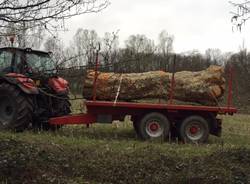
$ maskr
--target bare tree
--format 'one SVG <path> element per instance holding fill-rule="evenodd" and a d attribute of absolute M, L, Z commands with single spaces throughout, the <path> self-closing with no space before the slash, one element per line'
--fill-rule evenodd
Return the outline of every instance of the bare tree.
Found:
<path fill-rule="evenodd" d="M 44 40 L 45 32 L 43 28 L 44 27 L 39 26 L 31 28 L 28 27 L 25 22 L 22 24 L 16 24 L 10 23 L 13 24 L 11 29 L 5 33 L 9 34 L 8 35 L 14 35 L 16 40 L 14 44 L 15 46 L 24 48 L 27 47 L 37 49 L 39 49 L 42 44 L 43 40 Z M 16 29 L 20 29 L 22 31 L 17 32 L 16 33 Z"/>
<path fill-rule="evenodd" d="M 21 24 L 19 24 L 9 23 L 9 27 L 5 28 L 1 28 L 0 30 L 2 34 L 1 36 L 0 34 L 0 45 L 3 46 L 11 46 L 10 38 L 13 37 L 15 37 L 15 41 L 13 44 L 13 46 L 20 47 L 24 47 L 22 48 L 28 47 L 32 48 L 39 49 L 42 44 L 45 34 L 43 27 L 39 26 L 31 28 L 27 28 L 25 23 Z M 15 30 L 19 30 L 18 32 Z"/>
<path fill-rule="evenodd" d="M 104 63 L 107 69 L 113 65 L 115 63 L 118 58 L 117 58 L 119 50 L 118 45 L 119 47 L 119 41 L 118 32 L 120 31 L 118 31 L 110 33 L 108 32 L 105 33 L 103 38 L 102 39 L 102 43 L 101 54 L 103 58 Z"/>
<path fill-rule="evenodd" d="M 62 67 L 66 64 L 63 62 L 67 59 L 65 57 L 63 43 L 58 39 L 54 37 L 51 37 L 47 38 L 47 39 L 44 44 L 44 47 L 46 51 L 54 53 L 52 54 L 53 60 L 54 62 L 57 67 L 58 69 L 58 67 Z"/>
<path fill-rule="evenodd" d="M 77 63 L 74 64 L 79 66 L 81 65 L 85 65 L 87 64 L 89 65 L 93 64 L 95 56 L 95 51 L 98 45 L 98 43 L 100 40 L 97 33 L 93 30 L 83 29 L 79 28 L 74 36 L 74 42 L 71 46 L 75 47 L 75 51 L 74 55 L 77 56 Z"/>
<path fill-rule="evenodd" d="M 129 36 L 128 40 L 125 41 L 126 47 L 127 48 L 133 52 L 136 53 L 154 53 L 156 49 L 155 46 L 154 41 L 148 38 L 144 35 L 136 34 L 138 35 L 133 35 Z"/>
<path fill-rule="evenodd" d="M 74 16 L 88 13 L 97 12 L 101 11 L 109 5 L 109 0 L 0 0 L 0 36 L 5 37 L 7 36 L 16 37 L 16 46 L 21 47 L 34 47 L 39 48 L 41 44 L 42 33 L 46 30 L 53 36 L 56 36 L 55 32 L 59 30 L 65 30 L 64 22 L 65 20 Z M 3 45 L 9 45 L 4 38 L 0 41 L 6 43 Z"/>
<path fill-rule="evenodd" d="M 205 56 L 207 68 L 210 64 L 218 65 L 219 64 L 223 64 L 222 61 L 223 57 L 222 59 L 222 53 L 220 49 L 214 49 L 210 48 L 205 51 Z"/>
<path fill-rule="evenodd" d="M 170 55 L 173 51 L 173 46 L 174 36 L 169 34 L 166 30 L 162 30 L 164 31 L 161 31 L 158 37 L 159 41 L 158 47 L 158 51 L 161 55 L 162 56 L 162 60 L 160 62 L 160 66 L 161 68 L 169 71 L 170 69 L 170 62 L 169 64 Z"/>
<path fill-rule="evenodd" d="M 235 10 L 230 12 L 232 15 L 231 21 L 233 24 L 233 31 L 235 27 L 238 31 L 241 31 L 242 27 L 250 17 L 249 15 L 250 11 L 250 1 L 246 0 L 245 0 L 241 2 L 231 1 L 228 2 L 233 6 L 234 6 Z"/>
<path fill-rule="evenodd" d="M 20 24 L 26 23 L 26 26 L 29 28 L 35 27 L 41 25 L 45 28 L 57 28 L 58 25 L 63 26 L 64 20 L 73 16 L 94 12 L 98 12 L 105 8 L 109 5 L 109 0 L 0 0 L 0 27 L 3 28 L 9 27 L 9 23 Z M 21 29 L 16 31 L 23 30 Z"/>
<path fill-rule="evenodd" d="M 156 47 L 154 43 L 154 40 L 148 38 L 144 35 L 139 34 L 135 35 L 131 35 L 125 42 L 126 48 L 123 53 L 122 56 L 123 57 L 130 61 L 124 66 L 125 70 L 132 71 L 130 72 L 136 71 L 140 72 L 146 70 L 147 66 L 151 64 L 152 58 L 151 58 L 154 54 L 157 48 Z"/>
<path fill-rule="evenodd" d="M 174 36 L 169 34 L 166 30 L 162 30 L 164 31 L 161 31 L 158 38 L 159 40 L 158 48 L 160 53 L 164 54 L 162 55 L 165 56 L 169 54 L 169 53 L 173 51 L 173 46 Z"/>

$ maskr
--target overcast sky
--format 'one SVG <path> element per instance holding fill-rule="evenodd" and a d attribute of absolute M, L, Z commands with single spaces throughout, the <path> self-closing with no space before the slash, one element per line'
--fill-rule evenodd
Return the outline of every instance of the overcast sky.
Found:
<path fill-rule="evenodd" d="M 160 31 L 164 29 L 175 37 L 174 44 L 174 51 L 178 53 L 193 50 L 198 50 L 203 53 L 208 48 L 219 48 L 224 52 L 233 51 L 237 52 L 244 39 L 246 47 L 250 47 L 250 34 L 246 34 L 250 31 L 250 20 L 244 28 L 242 32 L 232 32 L 232 26 L 230 20 L 232 15 L 228 13 L 234 9 L 228 2 L 228 0 L 110 0 L 111 4 L 108 8 L 97 14 L 88 14 L 75 17 L 67 21 L 66 25 L 69 31 L 61 34 L 62 38 L 67 45 L 78 28 L 89 29 L 93 29 L 97 31 L 98 35 L 103 36 L 104 32 L 112 32 L 119 29 L 120 46 L 124 46 L 123 42 L 132 34 L 144 34 L 149 38 L 154 39 L 156 43 Z"/>

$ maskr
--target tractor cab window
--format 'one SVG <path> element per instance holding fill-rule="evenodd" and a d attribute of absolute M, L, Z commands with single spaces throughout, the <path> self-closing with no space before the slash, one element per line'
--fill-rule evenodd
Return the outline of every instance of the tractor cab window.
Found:
<path fill-rule="evenodd" d="M 29 67 L 36 73 L 44 72 L 46 73 L 50 73 L 54 72 L 55 68 L 55 67 L 54 63 L 49 54 L 41 54 L 31 53 L 27 53 L 26 56 L 26 60 Z"/>
<path fill-rule="evenodd" d="M 8 73 L 13 72 L 12 69 L 13 71 L 12 64 L 12 54 L 13 56 L 12 52 L 8 51 L 0 51 L 0 72 Z"/>

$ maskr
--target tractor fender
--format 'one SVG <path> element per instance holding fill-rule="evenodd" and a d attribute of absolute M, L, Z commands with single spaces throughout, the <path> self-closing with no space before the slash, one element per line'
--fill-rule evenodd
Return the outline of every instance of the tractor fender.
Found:
<path fill-rule="evenodd" d="M 69 85 L 68 81 L 60 77 L 52 77 L 54 78 L 50 78 L 48 82 L 49 86 L 58 94 L 67 94 L 69 91 Z"/>
<path fill-rule="evenodd" d="M 31 79 L 25 76 L 25 75 L 14 73 L 9 73 L 5 75 L 0 77 L 0 83 L 1 81 L 8 82 L 10 84 L 12 84 L 18 86 L 24 93 L 29 94 L 39 94 L 39 91 L 37 87 L 36 86 L 35 82 Z"/>

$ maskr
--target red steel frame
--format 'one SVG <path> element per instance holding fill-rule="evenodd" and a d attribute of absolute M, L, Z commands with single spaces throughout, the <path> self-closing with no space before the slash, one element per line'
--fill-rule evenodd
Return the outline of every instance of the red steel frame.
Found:
<path fill-rule="evenodd" d="M 100 101 L 96 101 L 96 95 L 98 71 L 99 62 L 98 59 L 98 50 L 96 56 L 95 77 L 93 83 L 93 101 L 87 101 L 86 104 L 88 110 L 88 114 L 81 114 L 65 116 L 53 118 L 52 117 L 49 121 L 50 124 L 55 124 L 59 125 L 64 124 L 86 124 L 88 125 L 97 122 L 98 115 L 106 115 L 104 114 L 112 115 L 112 120 L 118 120 L 123 118 L 126 114 L 137 116 L 146 112 L 161 111 L 165 113 L 175 113 L 178 117 L 178 113 L 189 112 L 211 113 L 220 114 L 227 114 L 232 115 L 237 112 L 237 109 L 233 107 L 232 100 L 233 78 L 233 71 L 231 66 L 229 67 L 228 86 L 228 90 L 227 105 L 226 107 L 212 106 L 205 106 L 183 105 L 177 105 L 173 104 L 174 95 L 175 77 L 175 64 L 176 56 L 174 57 L 173 70 L 172 80 L 171 81 L 170 98 L 167 104 L 138 103 L 122 102 Z"/>

